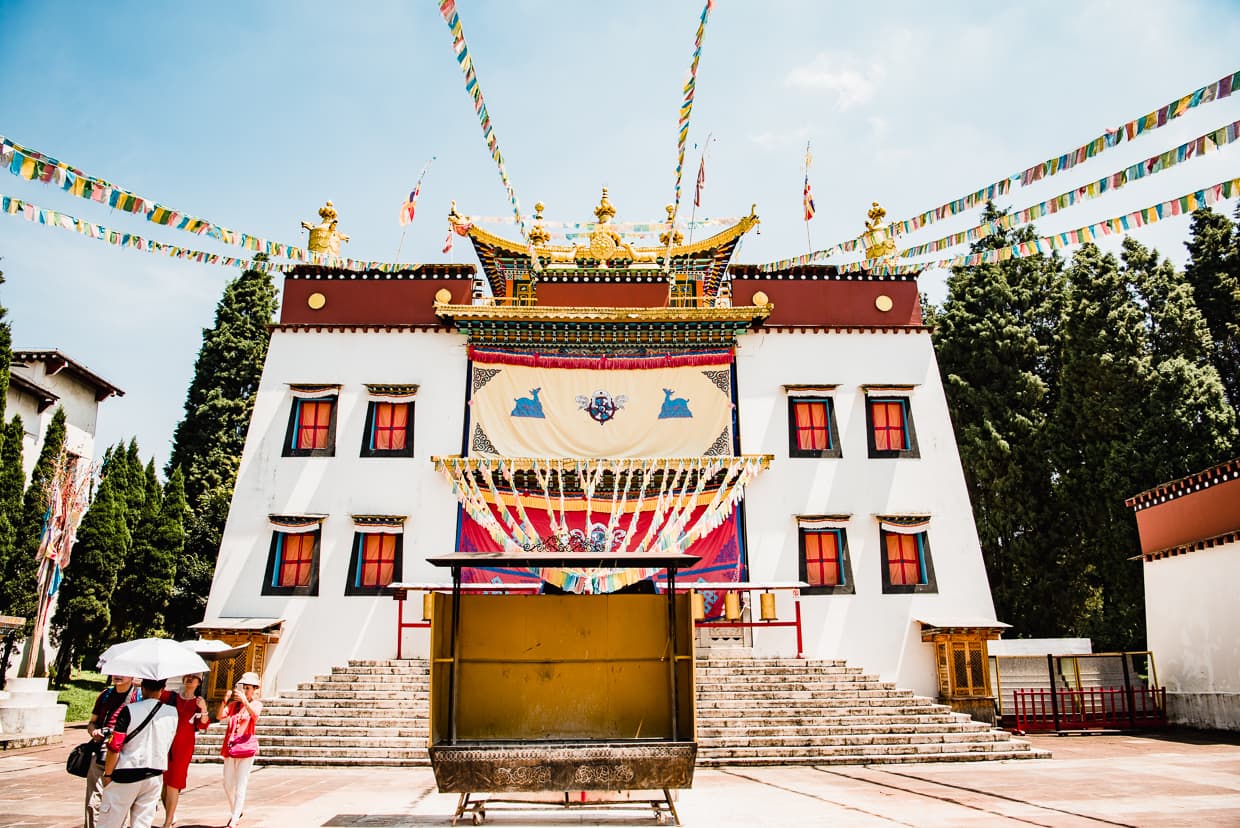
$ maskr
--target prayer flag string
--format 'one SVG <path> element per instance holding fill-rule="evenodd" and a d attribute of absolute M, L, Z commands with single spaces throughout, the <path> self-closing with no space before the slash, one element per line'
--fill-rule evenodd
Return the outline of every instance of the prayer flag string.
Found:
<path fill-rule="evenodd" d="M 1147 114 L 1129 121 L 1113 129 L 1106 129 L 1102 135 L 1079 147 L 996 181 L 972 192 L 908 219 L 894 221 L 887 225 L 889 235 L 907 234 L 940 220 L 960 214 L 1009 193 L 1013 188 L 1027 186 L 1072 168 L 1118 145 L 1126 139 L 1131 141 L 1140 135 L 1160 128 L 1198 106 L 1229 97 L 1240 84 L 1240 69 L 1212 83 L 1190 92 Z M 824 248 L 811 254 L 762 265 L 760 269 L 769 271 L 823 259 L 840 250 L 856 250 L 860 240 L 860 236 L 854 239 Z"/>
<path fill-rule="evenodd" d="M 678 120 L 677 161 L 675 172 L 675 187 L 674 208 L 672 216 L 673 221 L 678 210 L 681 198 L 681 190 L 685 152 L 691 114 L 695 96 L 697 74 L 707 20 L 714 4 L 714 0 L 706 0 L 701 15 L 695 38 L 695 47 L 688 74 L 683 89 L 683 97 Z"/>

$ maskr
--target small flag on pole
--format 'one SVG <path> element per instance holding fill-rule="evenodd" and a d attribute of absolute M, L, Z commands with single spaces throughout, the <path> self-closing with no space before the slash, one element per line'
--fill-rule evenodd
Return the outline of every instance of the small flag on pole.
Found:
<path fill-rule="evenodd" d="M 416 210 L 416 204 L 424 176 L 435 159 L 434 155 L 426 164 L 419 174 L 414 188 L 410 193 L 405 203 L 401 206 L 399 214 L 399 221 L 402 226 L 407 225 L 413 221 Z"/>
<path fill-rule="evenodd" d="M 803 203 L 804 219 L 807 223 L 814 217 L 815 207 L 812 195 L 812 191 L 808 176 L 808 171 L 812 163 L 812 156 L 808 142 L 807 145 L 804 169 Z"/>
<path fill-rule="evenodd" d="M 701 207 L 701 195 L 706 183 L 705 166 L 705 151 L 703 151 L 697 175 L 694 199 L 694 207 Z"/>
<path fill-rule="evenodd" d="M 453 248 L 454 242 L 454 232 L 453 227 L 449 225 L 448 231 L 442 251 L 445 254 L 450 252 Z"/>

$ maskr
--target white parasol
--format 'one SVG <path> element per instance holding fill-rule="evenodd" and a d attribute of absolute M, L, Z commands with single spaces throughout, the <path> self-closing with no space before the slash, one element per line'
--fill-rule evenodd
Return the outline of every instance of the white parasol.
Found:
<path fill-rule="evenodd" d="M 183 640 L 179 644 L 196 653 L 208 662 L 215 661 L 233 656 L 241 652 L 249 646 L 249 641 L 236 647 L 219 640 L 212 639 Z"/>
<path fill-rule="evenodd" d="M 173 640 L 158 638 L 145 638 L 113 645 L 100 656 L 100 670 L 108 674 L 130 676 L 140 679 L 165 679 L 186 674 L 206 672 L 209 668 L 201 656 Z"/>

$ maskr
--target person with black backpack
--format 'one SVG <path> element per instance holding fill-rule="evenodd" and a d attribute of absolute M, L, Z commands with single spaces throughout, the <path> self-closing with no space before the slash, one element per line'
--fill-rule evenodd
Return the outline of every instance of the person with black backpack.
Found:
<path fill-rule="evenodd" d="M 98 746 L 95 761 L 91 762 L 86 778 L 86 792 L 84 824 L 85 828 L 96 828 L 103 794 L 102 775 L 104 771 L 104 743 L 111 734 L 117 717 L 125 705 L 142 699 L 141 690 L 130 676 L 111 676 L 112 685 L 104 689 L 96 699 L 87 726 L 87 734 Z"/>
<path fill-rule="evenodd" d="M 162 789 L 162 774 L 167 767 L 169 751 L 178 726 L 178 716 L 175 708 L 160 701 L 160 693 L 164 688 L 165 680 L 142 679 L 143 700 L 127 705 L 117 716 L 112 735 L 107 744 L 107 755 L 102 779 L 104 787 L 103 801 L 100 807 L 98 828 L 122 828 L 128 816 L 131 828 L 152 828 Z"/>

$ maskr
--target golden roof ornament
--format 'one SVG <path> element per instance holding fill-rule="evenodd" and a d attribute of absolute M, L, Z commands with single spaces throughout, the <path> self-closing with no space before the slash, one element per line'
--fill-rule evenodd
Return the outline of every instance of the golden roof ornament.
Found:
<path fill-rule="evenodd" d="M 340 256 L 340 242 L 349 242 L 350 236 L 337 231 L 337 212 L 334 207 L 331 200 L 327 200 L 324 206 L 319 209 L 318 213 L 321 220 L 320 224 L 313 225 L 302 220 L 301 227 L 310 231 L 307 249 L 312 253 L 334 256 Z"/>
<path fill-rule="evenodd" d="M 887 213 L 875 200 L 867 214 L 866 231 L 862 236 L 865 252 L 867 259 L 877 259 L 886 258 L 896 254 L 896 242 L 883 224 Z"/>
<path fill-rule="evenodd" d="M 599 205 L 593 210 L 598 222 L 590 234 L 588 246 L 578 246 L 574 248 L 573 255 L 574 260 L 584 260 L 600 262 L 626 261 L 631 262 L 637 258 L 634 250 L 609 223 L 616 213 L 608 198 L 607 188 L 603 187 Z"/>
<path fill-rule="evenodd" d="M 682 244 L 684 236 L 674 225 L 674 220 L 676 209 L 675 205 L 670 204 L 665 207 L 667 215 L 667 220 L 670 230 L 671 241 L 669 243 L 669 231 L 664 231 L 659 237 L 660 244 L 666 247 L 670 245 L 675 246 Z"/>
<path fill-rule="evenodd" d="M 534 224 L 528 232 L 527 239 L 531 245 L 538 247 L 547 245 L 551 238 L 549 233 L 543 224 L 543 213 L 545 206 L 541 201 L 534 204 Z"/>

